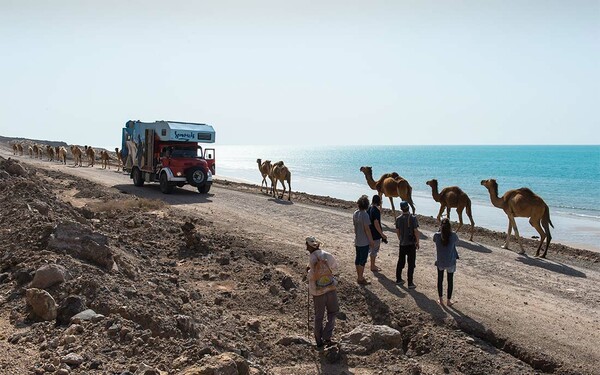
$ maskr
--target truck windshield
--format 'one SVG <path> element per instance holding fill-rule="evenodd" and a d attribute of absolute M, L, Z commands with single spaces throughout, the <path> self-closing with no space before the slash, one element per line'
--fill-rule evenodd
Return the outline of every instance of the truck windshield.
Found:
<path fill-rule="evenodd" d="M 197 150 L 197 148 L 173 148 L 171 153 L 171 157 L 178 158 L 193 158 L 198 157 Z"/>

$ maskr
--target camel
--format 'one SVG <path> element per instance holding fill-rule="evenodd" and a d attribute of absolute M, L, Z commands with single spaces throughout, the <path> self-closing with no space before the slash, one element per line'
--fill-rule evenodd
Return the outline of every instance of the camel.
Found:
<path fill-rule="evenodd" d="M 271 180 L 272 192 L 274 197 L 277 197 L 277 185 L 278 181 L 282 181 L 281 182 L 283 189 L 280 199 L 283 199 L 286 189 L 284 181 L 287 181 L 289 189 L 288 194 L 288 201 L 291 201 L 291 173 L 282 160 L 278 162 L 273 164 L 271 168 L 271 171 L 269 176 Z"/>
<path fill-rule="evenodd" d="M 59 156 L 60 148 L 59 146 L 55 146 L 54 149 L 54 153 L 57 160 L 59 160 Z"/>
<path fill-rule="evenodd" d="M 109 170 L 110 168 L 110 162 L 109 164 L 110 157 L 107 150 L 103 150 L 100 152 L 100 156 L 102 167 L 102 169 L 106 169 L 108 167 Z"/>
<path fill-rule="evenodd" d="M 498 185 L 495 179 L 481 180 L 481 185 L 487 188 L 493 206 L 503 209 L 508 217 L 508 227 L 506 241 L 502 247 L 508 249 L 509 245 L 511 232 L 514 226 L 515 235 L 521 250 L 520 254 L 526 253 L 522 245 L 521 240 L 516 223 L 515 217 L 528 217 L 530 225 L 532 225 L 540 235 L 540 243 L 537 249 L 536 256 L 538 256 L 545 239 L 546 245 L 542 258 L 546 257 L 551 238 L 549 225 L 554 228 L 550 218 L 549 209 L 543 199 L 527 188 L 522 188 L 510 190 L 504 193 L 502 197 L 498 197 Z"/>
<path fill-rule="evenodd" d="M 120 150 L 118 149 L 120 148 L 115 148 L 115 152 L 117 161 L 117 172 L 123 169 L 123 162 Z"/>
<path fill-rule="evenodd" d="M 72 145 L 70 149 L 73 156 L 75 162 L 74 166 L 82 166 L 82 151 L 78 146 Z"/>
<path fill-rule="evenodd" d="M 59 161 L 60 162 L 62 162 L 66 166 L 67 152 L 66 148 L 61 146 L 58 150 L 57 157 Z"/>
<path fill-rule="evenodd" d="M 54 160 L 54 153 L 55 155 L 54 148 L 51 146 L 46 146 L 46 154 L 49 162 Z"/>
<path fill-rule="evenodd" d="M 44 146 L 42 145 L 38 145 L 37 158 L 41 159 L 43 158 L 44 150 Z"/>
<path fill-rule="evenodd" d="M 17 143 L 13 143 L 12 147 L 13 151 L 13 155 L 17 155 L 18 151 L 18 148 Z"/>
<path fill-rule="evenodd" d="M 459 218 L 459 225 L 455 232 L 459 232 L 463 224 L 462 213 L 466 207 L 466 213 L 470 220 L 471 225 L 469 241 L 473 241 L 474 221 L 472 217 L 471 206 L 471 201 L 466 193 L 463 192 L 459 187 L 455 186 L 446 187 L 438 193 L 438 182 L 435 178 L 426 182 L 426 184 L 430 186 L 432 190 L 432 196 L 435 201 L 440 203 L 440 209 L 437 216 L 438 224 L 440 221 L 442 213 L 446 208 L 446 216 L 450 219 L 450 209 L 455 207 Z"/>
<path fill-rule="evenodd" d="M 263 183 L 268 193 L 268 188 L 266 178 L 268 177 L 272 167 L 271 165 L 271 161 L 270 160 L 266 160 L 262 163 L 261 159 L 257 159 L 257 162 L 259 170 L 263 178 L 261 184 L 261 193 L 263 190 Z"/>
<path fill-rule="evenodd" d="M 33 148 L 30 144 L 28 147 L 28 153 L 30 158 L 33 158 L 34 152 Z"/>
<path fill-rule="evenodd" d="M 19 156 L 23 156 L 23 153 L 24 149 L 22 144 L 21 143 L 17 143 L 17 148 L 18 154 Z"/>
<path fill-rule="evenodd" d="M 403 178 L 395 172 L 383 174 L 378 181 L 374 181 L 372 175 L 372 168 L 369 166 L 364 166 L 359 169 L 364 174 L 370 188 L 377 191 L 380 197 L 384 195 L 389 198 L 395 220 L 397 217 L 393 201 L 393 197 L 399 197 L 403 200 L 408 202 L 412 209 L 413 215 L 415 212 L 415 206 L 412 199 L 412 188 L 407 180 Z"/>
<path fill-rule="evenodd" d="M 95 159 L 95 152 L 91 146 L 86 146 L 88 145 L 84 146 L 85 154 L 87 156 L 88 160 L 88 167 L 94 167 Z"/>

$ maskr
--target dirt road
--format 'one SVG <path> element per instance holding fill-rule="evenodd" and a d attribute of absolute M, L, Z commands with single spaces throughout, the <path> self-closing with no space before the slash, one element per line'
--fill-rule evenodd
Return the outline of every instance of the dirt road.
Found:
<path fill-rule="evenodd" d="M 600 373 L 596 366 L 600 361 L 600 308 L 600 267 L 598 263 L 560 262 L 519 255 L 511 251 L 475 242 L 461 241 L 458 249 L 460 257 L 455 278 L 455 307 L 447 308 L 437 304 L 436 273 L 434 265 L 434 247 L 431 241 L 432 228 L 422 228 L 421 248 L 418 252 L 415 277 L 416 291 L 394 285 L 398 241 L 393 233 L 392 217 L 385 217 L 384 223 L 390 242 L 382 247 L 378 263 L 382 270 L 379 274 L 368 274 L 373 283 L 365 287 L 372 301 L 365 309 L 374 309 L 376 305 L 385 306 L 387 310 L 419 311 L 424 319 L 430 319 L 439 324 L 454 327 L 492 343 L 496 347 L 537 368 L 549 372 L 560 368 L 583 373 Z M 156 183 L 137 189 L 126 175 L 97 168 L 77 168 L 21 157 L 23 161 L 40 167 L 58 170 L 142 197 L 162 199 L 178 209 L 210 219 L 225 232 L 242 234 L 278 247 L 301 261 L 305 259 L 304 238 L 308 235 L 314 235 L 324 242 L 324 248 L 336 255 L 342 266 L 342 282 L 353 283 L 355 278 L 354 267 L 353 229 L 351 223 L 352 210 L 331 208 L 316 205 L 276 200 L 266 195 L 236 190 L 235 185 L 214 184 L 210 195 L 201 195 L 189 188 L 175 190 L 174 195 L 162 195 Z M 376 323 L 385 323 L 387 317 L 374 311 L 372 320 Z M 0 155 L 12 158 L 12 153 L 2 150 Z M 527 253 L 532 254 L 536 250 L 530 248 Z"/>

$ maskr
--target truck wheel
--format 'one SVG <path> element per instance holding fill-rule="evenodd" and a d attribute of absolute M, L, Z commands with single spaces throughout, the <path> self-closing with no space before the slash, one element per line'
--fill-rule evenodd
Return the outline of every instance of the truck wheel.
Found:
<path fill-rule="evenodd" d="M 203 194 L 207 194 L 210 190 L 212 184 L 209 182 L 203 185 L 198 187 L 198 189 L 199 193 Z"/>
<path fill-rule="evenodd" d="M 173 187 L 168 180 L 167 175 L 166 173 L 162 173 L 160 176 L 160 186 L 161 192 L 165 194 L 169 194 L 173 191 Z"/>
<path fill-rule="evenodd" d="M 134 185 L 140 187 L 144 185 L 144 181 L 141 170 L 137 168 L 135 168 L 132 173 L 132 174 Z"/>
<path fill-rule="evenodd" d="M 189 183 L 195 186 L 198 186 L 202 185 L 206 181 L 207 177 L 206 173 L 200 168 L 192 168 L 194 169 L 190 169 L 187 173 L 187 179 Z"/>

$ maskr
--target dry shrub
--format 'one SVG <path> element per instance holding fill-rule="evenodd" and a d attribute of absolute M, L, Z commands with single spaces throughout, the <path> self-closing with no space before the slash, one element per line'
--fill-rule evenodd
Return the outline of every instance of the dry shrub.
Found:
<path fill-rule="evenodd" d="M 165 207 L 166 205 L 163 201 L 155 199 L 137 198 L 136 199 L 118 200 L 111 200 L 88 203 L 87 208 L 94 212 L 116 212 L 137 211 L 135 212 L 144 211 L 152 211 L 159 210 Z"/>

